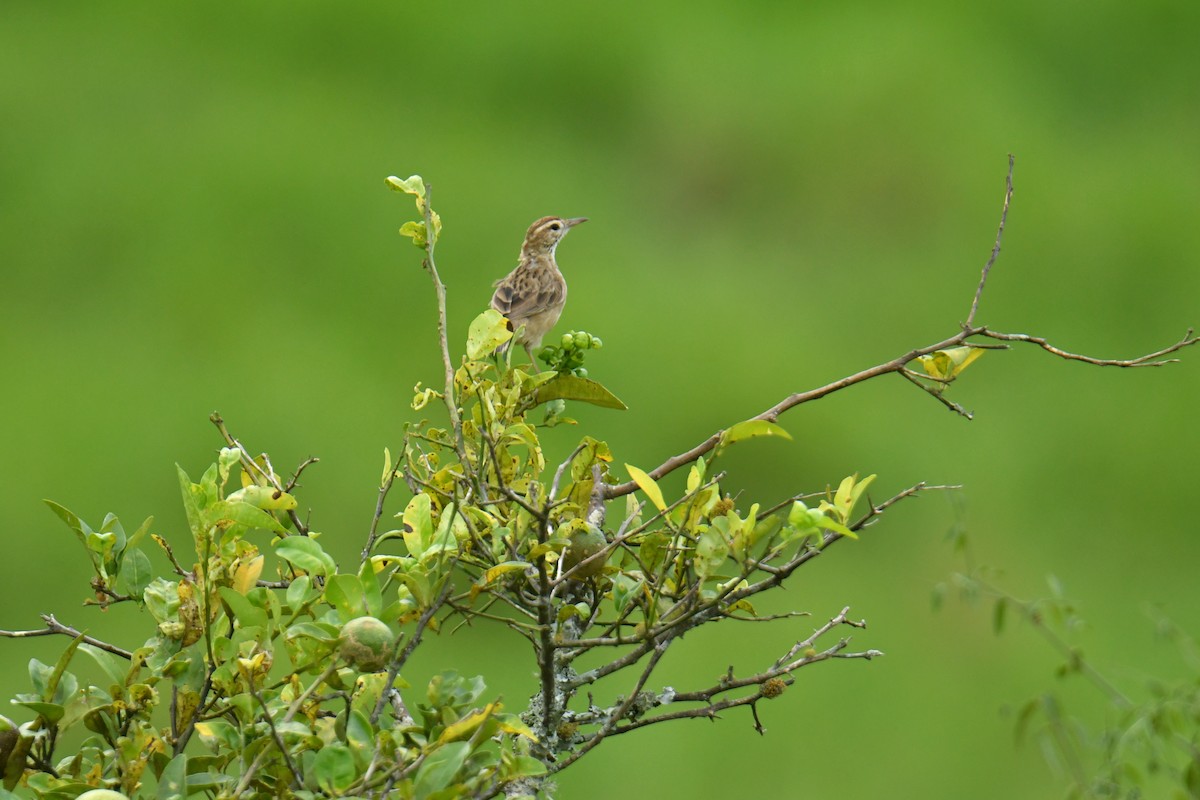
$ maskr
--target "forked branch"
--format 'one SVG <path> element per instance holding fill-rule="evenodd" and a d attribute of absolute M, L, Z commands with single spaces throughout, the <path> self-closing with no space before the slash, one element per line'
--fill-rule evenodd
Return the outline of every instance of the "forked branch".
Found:
<path fill-rule="evenodd" d="M 1022 342 L 1035 345 L 1057 357 L 1098 366 L 1127 368 L 1161 366 L 1174 362 L 1179 359 L 1164 358 L 1200 341 L 1190 327 L 1183 338 L 1169 346 L 1131 359 L 1105 359 L 1068 352 L 1047 342 L 1044 338 L 1026 334 L 1000 332 L 974 322 L 989 274 L 999 255 L 1013 189 L 1012 179 L 1014 160 L 1010 154 L 1003 207 L 994 246 L 977 285 L 967 319 L 958 333 L 939 342 L 911 350 L 892 359 L 815 389 L 793 394 L 748 420 L 763 420 L 774 422 L 785 412 L 795 407 L 824 397 L 851 386 L 891 373 L 900 374 L 956 413 L 968 419 L 972 419 L 972 414 L 944 397 L 943 391 L 920 382 L 908 366 L 914 359 L 952 348 L 967 346 L 997 346 L 971 342 L 975 336 L 1004 342 Z M 648 473 L 657 480 L 713 450 L 719 443 L 724 430 L 720 430 L 690 449 L 668 459 Z M 605 497 L 611 499 L 627 495 L 638 489 L 633 480 L 624 483 L 606 486 Z"/>

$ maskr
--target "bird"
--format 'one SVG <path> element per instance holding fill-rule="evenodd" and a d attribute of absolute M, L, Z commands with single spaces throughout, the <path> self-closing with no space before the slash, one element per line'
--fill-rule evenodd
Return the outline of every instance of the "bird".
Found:
<path fill-rule="evenodd" d="M 567 285 L 556 261 L 555 254 L 558 244 L 574 226 L 587 221 L 585 217 L 573 218 L 547 216 L 537 220 L 529 227 L 522 245 L 517 267 L 505 277 L 496 282 L 490 306 L 508 319 L 510 327 L 516 334 L 515 342 L 524 346 L 531 363 L 535 363 L 533 352 L 557 322 L 564 308 L 567 294 Z M 503 354 L 510 344 L 506 343 L 496 352 Z"/>

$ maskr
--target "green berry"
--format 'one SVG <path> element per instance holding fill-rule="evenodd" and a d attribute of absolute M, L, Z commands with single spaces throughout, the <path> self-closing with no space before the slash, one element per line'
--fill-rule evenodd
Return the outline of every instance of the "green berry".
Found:
<path fill-rule="evenodd" d="M 575 368 L 574 373 L 577 377 L 584 378 L 588 378 L 588 372 L 586 368 L 580 367 L 576 369 Z"/>
<path fill-rule="evenodd" d="M 572 333 L 566 333 L 562 335 L 561 344 L 562 349 L 568 350 L 574 347 L 574 337 Z"/>
<path fill-rule="evenodd" d="M 594 349 L 600 349 L 603 345 L 602 340 L 598 337 L 593 336 L 591 340 L 591 347 Z"/>
<path fill-rule="evenodd" d="M 577 347 L 581 349 L 586 349 L 590 347 L 592 337 L 587 332 L 580 332 L 575 335 L 575 342 Z"/>

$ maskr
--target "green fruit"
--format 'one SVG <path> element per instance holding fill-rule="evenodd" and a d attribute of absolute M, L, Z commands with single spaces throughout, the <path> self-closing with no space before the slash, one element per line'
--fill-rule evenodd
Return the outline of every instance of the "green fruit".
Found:
<path fill-rule="evenodd" d="M 593 336 L 591 340 L 591 347 L 594 349 L 600 349 L 603 345 L 602 340 L 598 337 Z"/>
<path fill-rule="evenodd" d="M 130 800 L 127 796 L 121 793 L 115 791 L 104 789 L 93 789 L 77 796 L 76 800 Z"/>
<path fill-rule="evenodd" d="M 561 339 L 561 346 L 563 350 L 571 349 L 574 345 L 574 336 L 570 333 L 564 333 Z"/>
<path fill-rule="evenodd" d="M 569 535 L 569 544 L 563 560 L 563 570 L 567 571 L 601 550 L 607 545 L 607 539 L 600 529 L 581 520 L 571 522 L 572 530 Z M 580 580 L 599 575 L 604 568 L 606 559 L 598 558 L 573 573 L 572 577 Z"/>
<path fill-rule="evenodd" d="M 587 332 L 579 332 L 574 336 L 576 346 L 581 349 L 586 349 L 590 347 L 592 338 Z"/>
<path fill-rule="evenodd" d="M 556 354 L 556 349 L 552 346 L 545 346 L 538 352 L 538 358 L 543 362 L 548 364 L 552 362 Z"/>
<path fill-rule="evenodd" d="M 354 619 L 344 624 L 339 638 L 340 656 L 359 672 L 378 672 L 383 670 L 392 654 L 395 642 L 391 629 L 382 621 L 376 618 L 367 616 Z"/>
<path fill-rule="evenodd" d="M 574 370 L 574 374 L 578 377 L 583 378 L 588 378 L 588 372 L 586 368 L 581 367 Z"/>

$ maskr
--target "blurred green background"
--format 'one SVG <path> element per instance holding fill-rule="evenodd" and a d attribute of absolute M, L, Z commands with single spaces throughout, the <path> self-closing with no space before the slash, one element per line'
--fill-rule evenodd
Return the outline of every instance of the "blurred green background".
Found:
<path fill-rule="evenodd" d="M 415 382 L 438 385 L 432 291 L 415 249 L 395 231 L 412 213 L 409 198 L 386 191 L 384 176 L 423 173 L 446 225 L 439 251 L 456 342 L 515 259 L 526 226 L 545 213 L 591 217 L 558 251 L 572 291 L 560 329 L 588 329 L 606 340 L 587 366 L 633 410 L 573 409 L 581 427 L 546 440 L 560 457 L 582 431 L 609 441 L 620 460 L 648 467 L 795 391 L 813 387 L 952 334 L 964 316 L 998 222 L 1007 152 L 1017 154 L 1016 193 L 1003 249 L 978 319 L 1102 357 L 1130 357 L 1173 342 L 1200 317 L 1200 58 L 1200 5 L 1193 2 L 605 3 L 7 3 L 0 12 L 0 310 L 3 539 L 0 628 L 38 628 L 40 611 L 116 640 L 148 621 L 131 608 L 83 609 L 89 571 L 73 537 L 40 503 L 50 496 L 94 523 L 113 510 L 132 528 L 150 513 L 168 540 L 186 542 L 173 463 L 199 474 L 220 444 L 206 416 L 218 408 L 249 447 L 268 450 L 281 471 L 317 454 L 300 496 L 331 550 L 347 560 L 358 550 L 372 512 L 383 446 L 396 446 Z M 1014 748 L 1010 709 L 1052 683 L 1055 655 L 1019 626 L 997 639 L 985 610 L 955 604 L 933 613 L 930 589 L 959 565 L 944 536 L 955 521 L 968 526 L 980 560 L 1004 569 L 1006 586 L 1029 597 L 1055 572 L 1094 626 L 1081 637 L 1086 651 L 1136 694 L 1143 674 L 1178 675 L 1179 659 L 1153 635 L 1145 609 L 1158 606 L 1191 632 L 1200 628 L 1194 507 L 1200 351 L 1170 369 L 1127 371 L 1086 368 L 1027 349 L 986 356 L 951 393 L 978 416 L 967 423 L 899 379 L 879 380 L 794 411 L 781 420 L 796 440 L 751 442 L 729 454 L 729 488 L 768 502 L 860 472 L 878 472 L 876 500 L 918 481 L 965 484 L 960 511 L 936 494 L 899 505 L 859 543 L 843 543 L 803 571 L 780 602 L 815 618 L 692 634 L 665 661 L 661 684 L 707 686 L 729 665 L 756 672 L 845 604 L 871 624 L 854 642 L 887 651 L 887 659 L 813 666 L 782 699 L 761 708 L 768 735 L 758 737 L 746 712 L 614 739 L 562 776 L 563 797 L 705 797 L 793 795 L 1058 798 L 1061 789 L 1035 747 Z M 510 706 L 521 706 L 534 685 L 529 655 L 515 636 L 474 631 L 434 643 L 413 665 L 413 680 L 450 665 L 485 676 Z M 53 658 L 66 641 L 0 641 L 0 690 L 24 691 L 29 657 Z"/>

